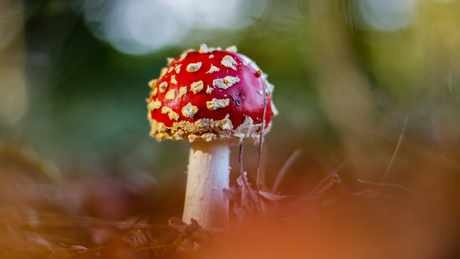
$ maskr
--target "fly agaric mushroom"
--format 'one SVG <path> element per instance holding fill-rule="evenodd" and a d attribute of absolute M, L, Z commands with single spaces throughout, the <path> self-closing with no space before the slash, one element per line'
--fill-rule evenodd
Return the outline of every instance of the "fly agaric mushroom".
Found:
<path fill-rule="evenodd" d="M 224 200 L 222 190 L 229 186 L 229 145 L 249 141 L 257 143 L 260 137 L 264 104 L 264 91 L 267 99 L 266 106 L 264 134 L 269 131 L 271 124 L 271 117 L 277 113 L 276 109 L 273 104 L 271 95 L 274 88 L 266 79 L 267 75 L 263 73 L 255 63 L 247 57 L 238 53 L 235 46 L 230 47 L 225 50 L 210 48 L 202 44 L 199 51 L 187 50 L 178 59 L 168 58 L 168 66 L 161 70 L 160 77 L 149 82 L 152 89 L 148 102 L 148 116 L 151 126 L 150 135 L 161 141 L 166 139 L 177 140 L 186 140 L 191 141 L 185 202 L 183 220 L 188 221 L 194 217 L 203 227 L 212 227 L 225 228 L 228 224 L 228 202 Z"/>

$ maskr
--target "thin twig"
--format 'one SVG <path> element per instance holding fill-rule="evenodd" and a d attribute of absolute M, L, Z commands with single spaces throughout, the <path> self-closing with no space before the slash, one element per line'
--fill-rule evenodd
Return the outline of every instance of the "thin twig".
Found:
<path fill-rule="evenodd" d="M 393 165 L 395 158 L 400 148 L 400 147 L 405 131 L 407 119 L 407 115 L 404 120 L 402 129 L 399 137 L 398 142 L 395 148 L 395 150 L 391 159 L 386 169 L 384 174 L 381 179 L 380 182 L 383 183 Z"/>
<path fill-rule="evenodd" d="M 240 144 L 239 147 L 239 160 L 240 174 L 243 175 L 243 171 L 244 173 L 243 168 L 243 144 Z"/>
<path fill-rule="evenodd" d="M 239 147 L 239 164 L 241 177 L 244 185 L 250 190 L 249 184 L 247 180 L 247 172 L 245 176 L 244 174 L 243 165 L 243 144 L 240 144 Z M 261 195 L 259 193 L 257 189 L 257 202 L 256 206 L 259 212 L 263 211 L 262 210 L 262 209 L 259 196 Z"/>
<path fill-rule="evenodd" d="M 291 166 L 298 157 L 302 152 L 301 148 L 297 148 L 291 155 L 285 163 L 279 172 L 275 181 L 272 187 L 272 193 L 276 193 L 281 182 Z"/>
<path fill-rule="evenodd" d="M 259 183 L 261 190 L 268 190 L 265 185 L 266 175 L 266 170 L 269 150 L 269 146 L 264 146 L 264 152 L 262 153 L 260 173 L 259 179 Z"/>
<path fill-rule="evenodd" d="M 261 126 L 259 140 L 259 147 L 258 162 L 257 171 L 256 184 L 258 197 L 259 207 L 260 205 L 260 200 L 259 195 L 260 197 L 259 188 L 260 168 L 261 164 L 262 148 L 265 124 L 266 104 L 267 100 L 266 93 L 266 83 L 264 79 L 263 82 L 263 99 L 264 97 L 263 106 L 262 124 Z"/>
<path fill-rule="evenodd" d="M 124 236 L 120 237 L 120 239 L 123 238 L 131 232 L 134 228 L 140 221 L 143 218 L 147 215 L 149 214 L 145 213 L 139 217 L 132 225 L 126 233 L 122 235 Z"/>

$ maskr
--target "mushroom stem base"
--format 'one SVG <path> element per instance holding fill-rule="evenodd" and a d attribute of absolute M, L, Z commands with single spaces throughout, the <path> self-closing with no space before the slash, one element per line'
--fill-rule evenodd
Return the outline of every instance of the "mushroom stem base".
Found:
<path fill-rule="evenodd" d="M 229 146 L 227 141 L 218 140 L 209 142 L 196 141 L 191 144 L 188 171 L 185 203 L 183 217 L 183 221 L 189 223 L 192 218 L 196 219 L 200 225 L 206 228 L 228 228 L 228 201 L 224 200 L 223 195 L 223 188 L 228 188 L 229 182 Z"/>

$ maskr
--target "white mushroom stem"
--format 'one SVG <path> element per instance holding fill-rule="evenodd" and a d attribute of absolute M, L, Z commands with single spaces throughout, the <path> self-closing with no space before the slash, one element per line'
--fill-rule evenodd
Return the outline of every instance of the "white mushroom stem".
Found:
<path fill-rule="evenodd" d="M 228 201 L 223 199 L 223 188 L 228 188 L 229 182 L 229 145 L 227 141 L 218 140 L 209 142 L 199 141 L 194 141 L 191 146 L 188 169 L 185 203 L 183 217 L 183 221 L 189 223 L 192 218 L 196 219 L 200 225 L 206 228 L 228 228 Z"/>

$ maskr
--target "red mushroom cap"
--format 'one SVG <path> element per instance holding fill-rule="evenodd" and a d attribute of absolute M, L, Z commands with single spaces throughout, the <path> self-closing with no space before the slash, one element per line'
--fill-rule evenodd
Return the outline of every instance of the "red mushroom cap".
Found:
<path fill-rule="evenodd" d="M 160 141 L 164 139 L 185 140 L 193 141 L 200 139 L 208 141 L 215 139 L 235 139 L 239 141 L 248 140 L 258 141 L 262 122 L 264 97 L 263 92 L 264 85 L 267 98 L 264 134 L 269 131 L 271 124 L 271 117 L 277 113 L 276 109 L 273 104 L 271 95 L 274 87 L 267 81 L 266 77 L 253 61 L 241 54 L 236 53 L 236 47 L 230 47 L 223 51 L 219 48 L 215 50 L 202 44 L 199 51 L 189 50 L 176 59 L 168 59 L 169 66 L 161 70 L 160 78 L 148 82 L 152 89 L 148 103 L 149 110 L 148 115 L 152 129 L 150 135 L 156 137 Z"/>

